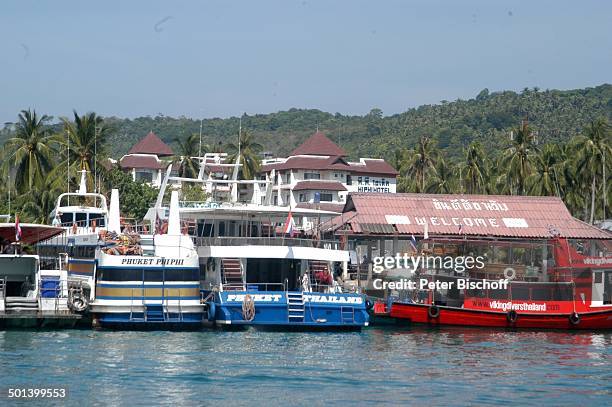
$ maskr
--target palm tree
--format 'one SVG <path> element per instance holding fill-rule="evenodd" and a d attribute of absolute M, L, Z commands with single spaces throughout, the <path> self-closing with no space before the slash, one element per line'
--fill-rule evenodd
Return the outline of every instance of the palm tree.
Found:
<path fill-rule="evenodd" d="M 29 191 L 23 194 L 17 198 L 16 203 L 21 209 L 22 220 L 28 220 L 37 223 L 47 223 L 51 211 L 55 208 L 56 200 L 60 193 L 58 190 L 53 188 L 53 179 L 49 175 L 41 186 L 36 186 Z"/>
<path fill-rule="evenodd" d="M 436 166 L 439 156 L 436 146 L 434 141 L 427 137 L 421 137 L 415 148 L 412 152 L 407 164 L 408 167 L 406 175 L 408 178 L 412 177 L 415 182 L 416 192 L 424 192 L 425 190 L 427 176 L 436 173 Z"/>
<path fill-rule="evenodd" d="M 452 168 L 447 164 L 445 160 L 439 159 L 436 166 L 436 170 L 435 175 L 426 190 L 428 193 L 445 194 L 449 194 L 454 192 L 454 181 Z"/>
<path fill-rule="evenodd" d="M 563 167 L 566 163 L 563 159 L 563 153 L 557 144 L 547 144 L 541 149 L 540 154 L 535 156 L 533 164 L 534 172 L 527 179 L 527 184 L 530 194 L 541 196 L 561 196 L 561 177 L 563 173 Z"/>
<path fill-rule="evenodd" d="M 591 224 L 593 223 L 596 209 L 595 198 L 598 187 L 597 178 L 601 179 L 600 187 L 602 188 L 603 204 L 603 214 L 604 218 L 607 203 L 606 168 L 611 165 L 612 159 L 612 148 L 608 143 L 610 135 L 610 127 L 605 119 L 601 118 L 590 123 L 583 132 L 582 135 L 577 136 L 575 145 L 577 152 L 577 171 L 590 181 L 590 192 L 591 196 L 590 215 L 589 219 Z"/>
<path fill-rule="evenodd" d="M 57 164 L 52 172 L 56 179 L 52 186 L 63 189 L 66 181 L 66 173 L 69 167 L 71 181 L 77 177 L 79 171 L 83 170 L 87 171 L 86 175 L 87 189 L 91 192 L 94 188 L 96 177 L 101 176 L 106 171 L 103 164 L 106 148 L 106 142 L 110 132 L 110 128 L 104 124 L 101 117 L 92 112 L 79 116 L 77 112 L 73 110 L 74 122 L 62 117 L 64 135 L 56 135 L 57 140 L 64 148 L 63 161 Z M 69 147 L 69 155 L 65 154 Z"/>
<path fill-rule="evenodd" d="M 179 172 L 180 177 L 194 178 L 198 175 L 199 169 L 199 161 L 193 158 L 199 155 L 199 134 L 193 134 L 183 141 L 176 137 L 175 142 L 178 146 L 178 153 L 175 162 L 180 163 Z M 202 145 L 202 153 L 205 154 L 211 148 L 207 145 Z"/>
<path fill-rule="evenodd" d="M 470 144 L 464 152 L 465 156 L 465 161 L 459 168 L 461 181 L 465 184 L 468 195 L 469 194 L 473 194 L 486 193 L 489 174 L 487 160 L 482 145 L 476 141 Z"/>
<path fill-rule="evenodd" d="M 263 148 L 263 146 L 255 141 L 251 133 L 245 130 L 242 130 L 238 145 L 230 143 L 226 146 L 226 149 L 229 153 L 228 162 L 235 162 L 239 155 L 241 166 L 239 172 L 240 179 L 252 180 L 259 170 L 260 162 L 260 158 L 258 154 Z"/>
<path fill-rule="evenodd" d="M 524 195 L 526 191 L 526 181 L 528 176 L 532 173 L 533 165 L 533 160 L 537 150 L 535 143 L 535 137 L 529 128 L 526 119 L 517 131 L 512 141 L 512 145 L 506 150 L 502 158 L 501 163 L 502 167 L 507 171 L 507 181 L 510 186 L 510 192 L 520 195 Z"/>
<path fill-rule="evenodd" d="M 47 173 L 51 169 L 54 151 L 54 138 L 50 133 L 47 124 L 52 118 L 46 115 L 38 116 L 35 110 L 22 110 L 18 117 L 15 130 L 15 135 L 7 141 L 4 147 L 4 152 L 2 168 L 5 175 L 14 167 L 15 173 L 15 188 L 22 193 L 42 184 Z"/>

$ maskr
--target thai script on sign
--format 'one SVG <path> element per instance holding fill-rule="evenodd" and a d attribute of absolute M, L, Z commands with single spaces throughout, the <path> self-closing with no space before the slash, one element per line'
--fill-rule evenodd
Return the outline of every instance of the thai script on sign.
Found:
<path fill-rule="evenodd" d="M 431 200 L 435 209 L 452 211 L 465 210 L 475 210 L 498 211 L 502 212 L 510 210 L 505 203 L 494 200 L 482 201 L 471 201 L 467 199 L 462 199 L 440 200 L 435 198 Z"/>
<path fill-rule="evenodd" d="M 370 176 L 358 176 L 357 179 L 357 186 L 358 184 L 357 192 L 368 192 L 387 193 L 391 192 L 390 186 L 390 182 L 384 178 L 379 180 L 375 178 L 370 179 Z"/>

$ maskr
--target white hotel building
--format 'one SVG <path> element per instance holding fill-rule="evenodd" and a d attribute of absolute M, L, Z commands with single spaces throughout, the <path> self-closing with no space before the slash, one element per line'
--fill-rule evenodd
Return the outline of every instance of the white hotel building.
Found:
<path fill-rule="evenodd" d="M 345 151 L 320 132 L 316 132 L 301 145 L 293 151 L 288 158 L 263 159 L 260 173 L 261 179 L 274 176 L 273 193 L 273 203 L 277 205 L 304 208 L 315 208 L 316 196 L 320 197 L 320 209 L 341 212 L 349 192 L 364 192 L 395 193 L 398 173 L 392 166 L 382 159 L 366 158 L 360 158 L 358 162 L 351 162 L 347 160 Z"/>

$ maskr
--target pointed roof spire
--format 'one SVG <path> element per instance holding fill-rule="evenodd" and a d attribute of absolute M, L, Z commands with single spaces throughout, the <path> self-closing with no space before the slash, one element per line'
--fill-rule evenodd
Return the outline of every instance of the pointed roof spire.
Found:
<path fill-rule="evenodd" d="M 317 129 L 317 132 L 310 137 L 301 145 L 294 150 L 291 154 L 292 156 L 299 155 L 311 155 L 334 156 L 346 156 L 346 152 Z"/>
<path fill-rule="evenodd" d="M 160 156 L 170 156 L 174 154 L 171 148 L 165 143 L 151 130 L 148 134 L 129 150 L 128 154 L 154 154 Z"/>

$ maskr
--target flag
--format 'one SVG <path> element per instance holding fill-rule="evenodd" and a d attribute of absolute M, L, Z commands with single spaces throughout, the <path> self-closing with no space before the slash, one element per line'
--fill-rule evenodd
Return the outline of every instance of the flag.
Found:
<path fill-rule="evenodd" d="M 286 222 L 285 220 L 284 234 L 289 234 L 292 238 L 294 231 L 295 227 L 293 219 L 291 210 L 290 210 L 287 217 Z"/>
<path fill-rule="evenodd" d="M 415 236 L 412 234 L 411 236 L 410 243 L 414 251 L 417 251 L 417 242 Z"/>
<path fill-rule="evenodd" d="M 17 213 L 15 216 L 15 238 L 16 242 L 20 241 L 22 237 L 22 230 L 20 226 L 19 217 L 19 216 Z"/>
<path fill-rule="evenodd" d="M 428 228 L 428 223 L 425 223 L 424 226 L 424 239 L 427 240 L 429 239 Z"/>
<path fill-rule="evenodd" d="M 458 233 L 461 234 L 463 233 L 463 225 L 460 223 L 458 227 L 459 229 L 458 228 Z"/>

